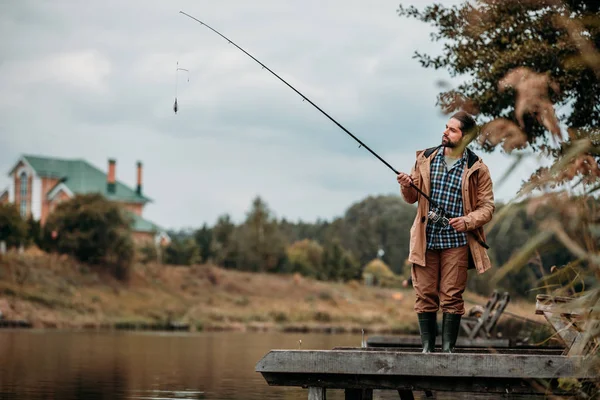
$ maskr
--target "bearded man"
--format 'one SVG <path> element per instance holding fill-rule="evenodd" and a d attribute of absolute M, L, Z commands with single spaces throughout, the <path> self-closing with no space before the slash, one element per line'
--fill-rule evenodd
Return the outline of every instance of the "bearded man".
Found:
<path fill-rule="evenodd" d="M 462 295 L 466 287 L 469 269 L 476 269 L 478 273 L 483 273 L 491 267 L 483 226 L 491 220 L 495 209 L 492 182 L 489 170 L 480 158 L 464 144 L 467 134 L 477 127 L 474 119 L 464 111 L 459 111 L 450 118 L 443 133 L 441 145 L 417 152 L 415 164 L 410 174 L 398 173 L 397 180 L 401 187 L 401 194 L 407 203 L 418 203 L 418 211 L 411 229 L 409 260 L 412 264 L 411 277 L 416 296 L 414 309 L 417 314 L 424 353 L 434 352 L 437 330 L 437 311 L 442 309 L 442 352 L 453 352 L 459 332 L 461 318 L 465 311 Z M 441 210 L 434 206 L 433 202 L 450 217 L 445 225 L 440 215 Z M 416 190 L 415 186 L 432 199 L 432 204 Z"/>

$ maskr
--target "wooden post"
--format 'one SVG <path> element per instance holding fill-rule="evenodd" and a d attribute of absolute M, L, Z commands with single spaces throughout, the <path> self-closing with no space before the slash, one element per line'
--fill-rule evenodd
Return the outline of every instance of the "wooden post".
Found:
<path fill-rule="evenodd" d="M 326 389 L 322 387 L 309 387 L 308 390 L 308 400 L 326 400 Z"/>

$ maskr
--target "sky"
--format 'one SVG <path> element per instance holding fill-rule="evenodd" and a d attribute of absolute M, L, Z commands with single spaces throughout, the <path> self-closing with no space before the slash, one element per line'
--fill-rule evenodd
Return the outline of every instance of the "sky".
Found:
<path fill-rule="evenodd" d="M 243 221 L 255 196 L 260 196 L 278 219 L 311 222 L 341 217 L 351 205 L 373 195 L 400 195 L 395 174 L 310 104 L 256 62 L 204 26 L 180 13 L 186 12 L 220 31 L 296 88 L 399 171 L 409 172 L 417 150 L 439 145 L 447 117 L 436 106 L 436 97 L 442 81 L 452 88 L 468 77 L 451 77 L 447 71 L 423 68 L 413 56 L 415 51 L 439 55 L 443 44 L 430 41 L 431 26 L 397 15 L 398 4 L 410 5 L 411 1 L 305 0 L 297 3 L 278 0 L 204 0 L 174 1 L 142 0 L 39 1 L 21 0 L 0 2 L 0 190 L 9 184 L 8 172 L 23 154 L 63 158 L 82 158 L 106 172 L 109 157 L 116 159 L 116 179 L 134 187 L 136 179 L 136 161 L 143 161 L 143 192 L 153 200 L 144 210 L 144 217 L 168 229 L 191 229 L 214 224 L 219 216 L 227 214 L 237 223 Z M 495 200 L 508 202 L 539 163 L 529 158 L 501 185 L 494 185 Z M 498 182 L 514 159 L 498 151 L 491 154 L 476 150 L 490 169 L 493 181 Z M 176 115 L 172 109 L 176 95 L 180 109 Z"/>

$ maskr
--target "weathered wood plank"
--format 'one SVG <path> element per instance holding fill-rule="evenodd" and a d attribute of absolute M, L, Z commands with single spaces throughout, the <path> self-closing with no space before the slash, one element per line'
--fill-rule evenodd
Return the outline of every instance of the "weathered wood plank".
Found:
<path fill-rule="evenodd" d="M 525 395 L 540 394 L 542 389 L 539 381 L 530 379 L 502 378 L 442 377 L 396 376 L 358 375 L 324 374 L 262 373 L 263 377 L 270 386 L 290 386 L 305 387 L 317 384 L 329 389 L 343 389 L 352 388 L 361 389 L 409 391 L 425 392 L 429 391 L 446 392 L 463 392 L 498 394 L 516 394 Z M 569 392 L 558 389 L 557 380 L 553 379 L 546 382 L 554 395 L 568 394 Z"/>
<path fill-rule="evenodd" d="M 589 373 L 581 368 L 582 358 L 551 355 L 464 354 L 456 353 L 432 353 L 428 354 L 401 352 L 392 352 L 321 350 L 271 350 L 256 365 L 256 372 L 372 375 L 390 375 L 452 377 L 524 378 L 589 377 Z"/>
<path fill-rule="evenodd" d="M 563 303 L 567 303 L 572 301 L 573 299 L 572 297 L 556 296 L 549 295 L 543 294 L 540 294 L 536 295 L 536 301 L 542 302 Z"/>
<path fill-rule="evenodd" d="M 543 304 L 536 304 L 536 314 L 541 315 L 547 312 L 558 314 L 562 314 L 567 315 L 573 318 L 581 318 L 581 314 L 580 310 L 571 310 L 565 305 Z"/>
<path fill-rule="evenodd" d="M 474 339 L 490 316 L 492 310 L 495 306 L 499 299 L 499 293 L 495 290 L 487 303 L 482 316 L 478 320 L 474 327 L 468 332 L 468 339 Z"/>
<path fill-rule="evenodd" d="M 577 338 L 580 333 L 573 327 L 572 323 L 568 321 L 563 317 L 559 315 L 548 312 L 544 312 L 544 316 L 556 332 L 565 345 L 567 350 L 566 353 L 568 353 L 572 345 Z"/>
<path fill-rule="evenodd" d="M 563 348 L 547 348 L 540 347 L 536 348 L 455 348 L 454 352 L 459 353 L 496 354 L 540 355 L 559 355 L 563 354 Z M 374 351 L 405 352 L 420 353 L 422 349 L 414 347 L 369 347 L 365 348 L 355 347 L 347 347 L 339 346 L 332 349 L 333 350 L 351 350 Z M 436 350 L 441 352 L 441 348 Z"/>
<path fill-rule="evenodd" d="M 419 336 L 400 335 L 398 336 L 374 336 L 367 338 L 367 346 L 372 347 L 385 346 L 383 347 L 402 346 L 413 346 L 418 347 L 422 346 L 421 340 Z M 510 347 L 510 339 L 483 339 L 479 338 L 473 339 L 462 337 L 457 338 L 456 347 Z M 441 346 L 441 336 L 436 337 L 436 346 Z"/>
<path fill-rule="evenodd" d="M 326 400 L 326 389 L 323 387 L 309 387 L 308 390 L 308 400 Z"/>

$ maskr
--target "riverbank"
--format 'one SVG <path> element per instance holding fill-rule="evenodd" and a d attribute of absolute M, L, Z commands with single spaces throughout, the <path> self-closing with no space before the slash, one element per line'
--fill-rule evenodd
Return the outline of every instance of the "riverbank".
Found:
<path fill-rule="evenodd" d="M 360 282 L 335 283 L 323 282 L 297 275 L 280 275 L 227 270 L 214 265 L 172 266 L 153 264 L 136 264 L 127 283 L 119 282 L 109 275 L 66 257 L 35 251 L 29 251 L 23 254 L 8 254 L 0 257 L 0 310 L 5 320 L 19 320 L 29 322 L 33 328 L 83 329 L 149 329 L 203 331 L 229 330 L 248 331 L 327 332 L 336 333 L 353 332 L 406 334 L 419 332 L 413 309 L 414 294 L 412 289 L 393 289 L 366 286 Z M 534 313 L 535 304 L 512 300 L 505 311 L 541 322 L 541 318 Z M 485 305 L 487 298 L 471 293 L 465 293 L 466 310 L 477 304 Z"/>

